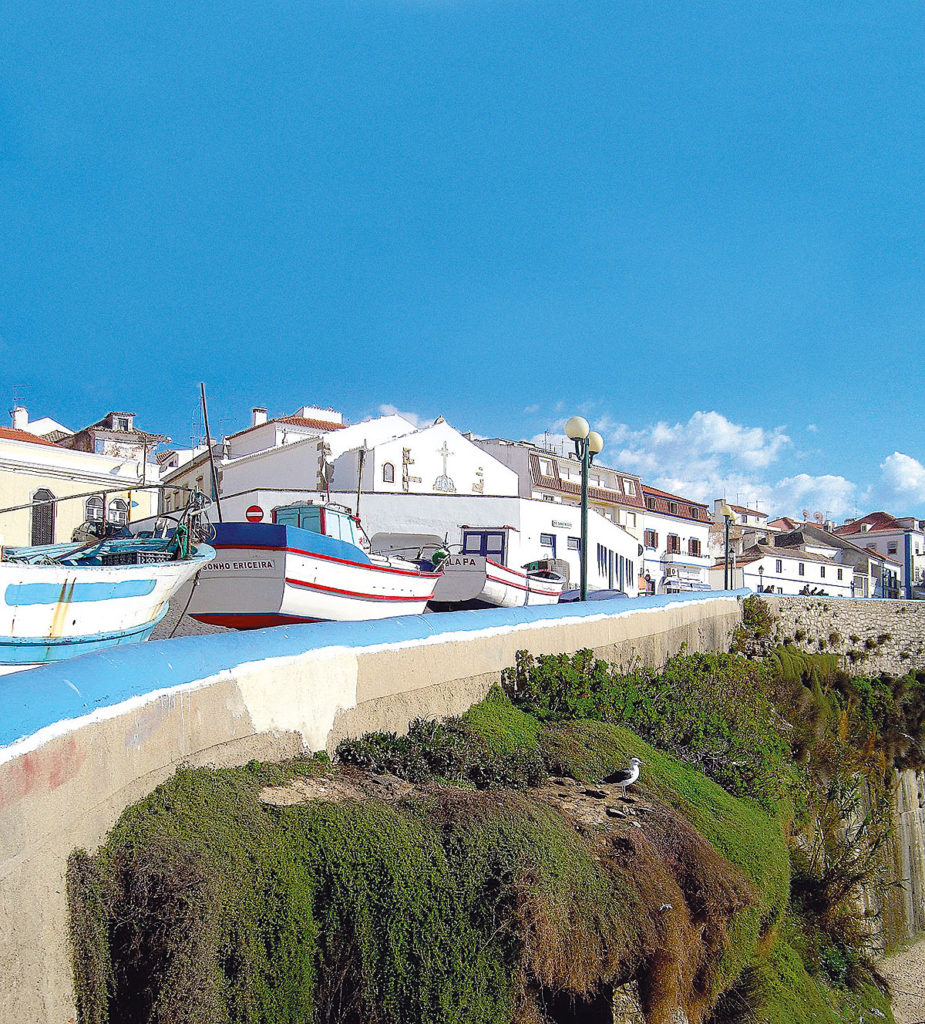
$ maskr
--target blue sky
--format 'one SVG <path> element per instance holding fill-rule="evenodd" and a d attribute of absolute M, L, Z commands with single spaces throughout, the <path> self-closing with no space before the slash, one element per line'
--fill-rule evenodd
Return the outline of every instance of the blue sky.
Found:
<path fill-rule="evenodd" d="M 925 8 L 919 3 L 699 3 L 362 0 L 175 5 L 170 2 L 47 4 L 24 1 L 0 15 L 0 385 L 38 414 L 79 427 L 115 407 L 137 412 L 140 424 L 188 443 L 200 379 L 207 382 L 213 419 L 228 431 L 244 425 L 254 403 L 281 415 L 304 403 L 334 406 L 355 421 L 387 405 L 486 434 L 531 438 L 580 410 L 606 435 L 606 460 L 699 498 L 725 492 L 779 512 L 827 511 L 838 517 L 872 505 L 925 515 L 923 372 L 925 193 Z"/>

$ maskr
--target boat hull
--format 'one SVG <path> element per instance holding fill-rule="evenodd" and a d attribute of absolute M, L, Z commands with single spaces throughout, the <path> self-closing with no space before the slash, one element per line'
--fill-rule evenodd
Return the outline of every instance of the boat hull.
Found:
<path fill-rule="evenodd" d="M 361 559 L 367 556 L 355 546 L 294 527 L 271 524 L 228 524 L 216 526 L 215 546 L 218 556 L 202 574 L 188 612 L 198 621 L 239 629 L 252 629 L 303 622 L 365 620 L 424 612 L 439 574 L 421 572 L 410 565 L 406 568 Z"/>
<path fill-rule="evenodd" d="M 565 582 L 561 577 L 552 578 L 553 574 L 542 575 L 522 572 L 481 556 L 455 555 L 447 558 L 441 565 L 444 573 L 437 586 L 431 606 L 438 610 L 455 608 L 508 607 L 557 603 Z"/>
<path fill-rule="evenodd" d="M 193 559 L 142 565 L 80 566 L 0 563 L 0 671 L 9 671 L 54 661 L 65 660 L 90 651 L 146 640 L 166 613 L 171 598 L 181 586 L 192 578 L 213 554 L 210 547 L 202 546 Z"/>

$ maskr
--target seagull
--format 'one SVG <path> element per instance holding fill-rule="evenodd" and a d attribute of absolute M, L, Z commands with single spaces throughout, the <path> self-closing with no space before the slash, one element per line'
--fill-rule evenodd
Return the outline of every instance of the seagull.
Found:
<path fill-rule="evenodd" d="M 630 761 L 629 767 L 617 770 L 603 779 L 601 783 L 616 784 L 622 787 L 624 797 L 626 792 L 626 788 L 636 782 L 639 776 L 642 762 L 638 757 L 633 757 Z"/>

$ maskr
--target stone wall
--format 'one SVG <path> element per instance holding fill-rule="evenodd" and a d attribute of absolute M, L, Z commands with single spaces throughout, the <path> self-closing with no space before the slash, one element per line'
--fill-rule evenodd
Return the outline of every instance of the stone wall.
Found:
<path fill-rule="evenodd" d="M 776 639 L 782 642 L 788 641 L 806 651 L 835 653 L 841 656 L 846 670 L 856 674 L 903 674 L 914 668 L 925 668 L 925 601 L 870 600 L 807 596 L 760 595 L 776 617 Z"/>
<path fill-rule="evenodd" d="M 415 716 L 457 714 L 484 695 L 521 648 L 540 653 L 570 653 L 587 647 L 615 663 L 659 666 L 685 644 L 688 650 L 724 649 L 741 616 L 739 594 L 704 594 L 597 603 L 404 617 L 374 622 L 330 623 L 178 639 L 114 649 L 0 679 L 0 1023 L 75 1019 L 67 930 L 65 867 L 74 848 L 96 848 L 123 811 L 171 775 L 179 765 L 240 765 L 253 758 L 276 761 L 307 750 L 332 749 L 340 737 L 375 729 L 404 730 Z"/>

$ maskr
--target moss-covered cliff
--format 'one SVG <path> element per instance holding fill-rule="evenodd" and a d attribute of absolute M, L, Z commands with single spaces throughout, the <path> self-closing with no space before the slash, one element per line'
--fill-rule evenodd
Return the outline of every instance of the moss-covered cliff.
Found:
<path fill-rule="evenodd" d="M 414 723 L 406 737 L 379 734 L 342 744 L 336 765 L 320 758 L 222 771 L 182 771 L 125 814 L 100 852 L 74 854 L 68 873 L 80 1022 L 373 1022 L 512 1022 L 621 1020 L 801 1023 L 892 1019 L 870 961 L 878 923 L 863 918 L 862 890 L 885 882 L 892 764 L 914 760 L 920 679 L 852 681 L 834 664 L 786 649 L 761 662 L 738 655 L 681 655 L 659 672 L 621 674 L 591 657 L 520 659 L 499 688 L 459 720 Z M 643 760 L 643 774 L 628 796 L 600 780 L 635 754 Z"/>

